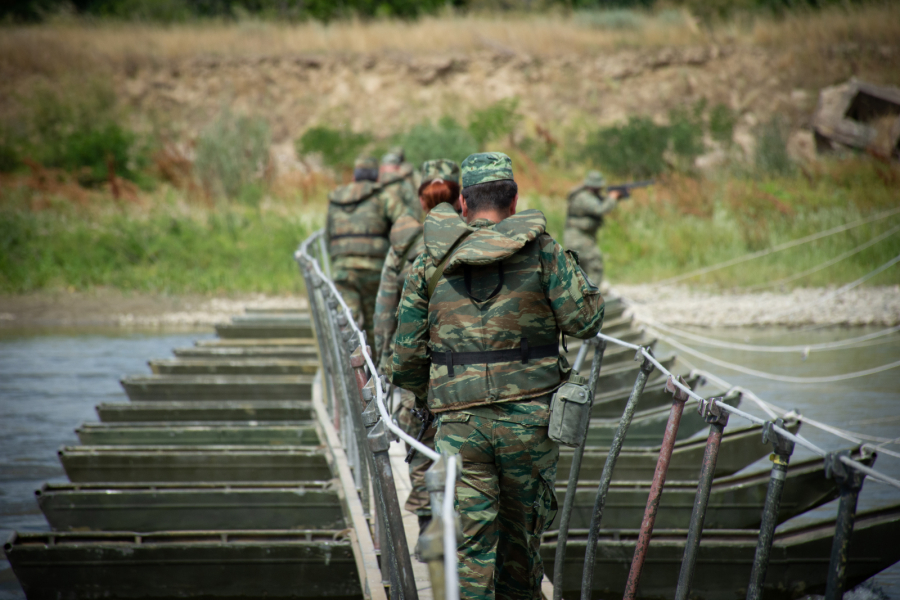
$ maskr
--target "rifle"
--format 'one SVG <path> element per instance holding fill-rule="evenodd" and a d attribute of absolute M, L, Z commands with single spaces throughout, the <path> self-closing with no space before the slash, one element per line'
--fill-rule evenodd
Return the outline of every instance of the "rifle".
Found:
<path fill-rule="evenodd" d="M 618 191 L 620 195 L 618 199 L 623 200 L 629 198 L 631 189 L 647 187 L 656 183 L 654 180 L 645 180 L 641 181 L 611 186 L 608 186 L 607 191 Z"/>
<path fill-rule="evenodd" d="M 434 416 L 428 408 L 426 407 L 421 409 L 411 408 L 412 412 L 422 421 L 422 426 L 415 440 L 421 442 L 421 441 L 426 431 L 432 424 L 434 420 Z M 406 463 L 411 463 L 417 453 L 417 449 L 413 446 L 411 446 L 405 460 Z"/>

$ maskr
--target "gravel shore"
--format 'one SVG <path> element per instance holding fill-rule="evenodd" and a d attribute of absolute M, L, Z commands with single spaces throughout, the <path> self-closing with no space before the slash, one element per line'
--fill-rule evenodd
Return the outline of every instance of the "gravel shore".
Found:
<path fill-rule="evenodd" d="M 900 286 L 869 287 L 853 289 L 835 296 L 836 288 L 820 288 L 796 289 L 788 293 L 712 293 L 679 286 L 654 287 L 649 285 L 613 285 L 611 291 L 628 299 L 631 303 L 631 309 L 636 319 L 647 321 L 654 320 L 665 324 L 709 327 L 783 326 L 823 325 L 846 326 L 871 325 L 891 326 L 900 324 Z"/>

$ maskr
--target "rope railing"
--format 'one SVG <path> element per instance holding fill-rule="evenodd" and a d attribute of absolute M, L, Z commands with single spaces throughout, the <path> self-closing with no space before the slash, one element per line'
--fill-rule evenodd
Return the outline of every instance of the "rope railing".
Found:
<path fill-rule="evenodd" d="M 759 425 L 765 425 L 770 422 L 723 403 L 705 399 L 681 382 L 652 355 L 647 349 L 601 333 L 597 336 L 612 343 L 626 347 L 637 351 L 649 361 L 662 373 L 669 376 L 674 386 L 698 402 L 709 402 L 727 412 Z M 845 456 L 841 456 L 838 460 L 845 465 L 900 490 L 900 481 L 866 466 Z M 828 456 L 828 452 L 805 439 L 792 433 L 785 429 L 776 425 L 771 425 L 772 429 L 786 439 L 806 448 L 821 457 Z"/>
<path fill-rule="evenodd" d="M 374 404 L 378 414 L 366 417 L 367 410 L 358 412 L 348 400 L 344 409 L 352 417 L 338 434 L 343 434 L 345 429 L 353 427 L 356 436 L 368 436 L 371 454 L 365 460 L 372 460 L 371 455 L 375 455 L 377 474 L 373 473 L 371 484 L 381 503 L 380 509 L 386 513 L 375 519 L 376 539 L 382 533 L 382 552 L 388 551 L 387 560 L 382 559 L 381 568 L 384 575 L 390 574 L 391 596 L 406 600 L 418 598 L 408 556 L 396 556 L 395 544 L 405 549 L 405 536 L 394 489 L 386 490 L 386 486 L 394 487 L 389 464 L 377 464 L 377 460 L 385 461 L 387 444 L 383 435 L 379 436 L 377 426 L 381 425 L 396 436 L 446 470 L 446 478 L 441 495 L 433 496 L 432 508 L 443 523 L 443 600 L 459 600 L 459 585 L 457 571 L 456 541 L 455 486 L 457 475 L 457 456 L 443 456 L 408 434 L 395 424 L 386 406 L 385 387 L 368 348 L 365 333 L 356 322 L 351 311 L 331 279 L 323 230 L 319 230 L 301 243 L 294 256 L 305 278 L 311 299 L 315 298 L 317 283 L 325 288 L 328 298 L 334 301 L 336 315 L 332 314 L 331 305 L 322 307 L 324 311 L 317 310 L 318 306 L 311 306 L 314 322 L 318 328 L 326 325 L 336 332 L 342 327 L 336 321 L 335 316 L 343 316 L 344 325 L 359 344 L 357 353 L 362 359 L 361 364 L 341 359 L 336 366 L 342 372 L 329 374 L 337 378 L 344 390 L 350 387 L 344 381 L 356 379 L 360 386 L 359 392 L 364 398 L 367 389 L 372 392 L 370 404 Z M 329 352 L 324 347 L 328 332 L 326 328 L 316 333 L 323 354 L 322 368 L 327 369 L 331 361 L 323 359 Z M 344 445 L 358 453 L 360 444 L 354 436 L 342 436 L 341 440 Z M 346 418 L 335 401 L 331 416 L 338 422 Z M 381 519 L 384 527 L 392 529 L 393 534 L 403 536 L 402 544 L 391 538 L 391 532 L 378 531 Z M 369 489 L 370 481 L 358 481 L 356 485 L 361 494 Z M 380 452 L 372 448 L 373 436 L 381 440 Z M 365 470 L 357 453 L 356 475 Z M 371 377 L 364 387 L 358 377 L 367 378 L 366 368 Z M 317 241 L 318 259 L 311 250 Z M 367 433 L 358 431 L 364 420 Z M 370 588 L 382 583 L 373 581 L 367 584 Z M 433 501 L 436 497 L 441 499 L 438 505 Z M 391 503 L 384 499 L 392 494 Z M 437 599 L 440 595 L 437 590 L 433 590 Z M 399 591 L 395 597 L 394 585 Z M 321 323 L 323 317 L 328 321 Z"/>

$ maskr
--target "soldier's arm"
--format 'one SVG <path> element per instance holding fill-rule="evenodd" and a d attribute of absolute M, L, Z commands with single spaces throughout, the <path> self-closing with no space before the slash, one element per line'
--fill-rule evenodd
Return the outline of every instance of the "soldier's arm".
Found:
<path fill-rule="evenodd" d="M 549 236 L 543 235 L 539 241 L 542 245 L 541 255 L 542 277 L 542 284 L 560 329 L 565 334 L 582 340 L 598 334 L 602 325 L 604 313 L 604 300 L 598 288 L 590 283 L 578 265 L 574 254 L 566 251 Z"/>
<path fill-rule="evenodd" d="M 426 398 L 430 376 L 430 350 L 428 346 L 429 333 L 427 288 L 424 275 L 426 256 L 423 252 L 416 260 L 408 273 L 399 304 L 396 321 L 396 333 L 394 339 L 391 380 L 394 385 L 410 391 L 418 398 Z"/>
<path fill-rule="evenodd" d="M 383 191 L 381 195 L 384 203 L 385 217 L 391 224 L 395 223 L 402 215 L 409 215 L 415 218 L 410 209 L 403 201 L 398 194 L 394 194 Z"/>
<path fill-rule="evenodd" d="M 392 353 L 391 345 L 396 327 L 396 312 L 400 297 L 399 278 L 401 267 L 397 255 L 392 248 L 388 252 L 382 272 L 381 281 L 376 299 L 376 305 L 374 315 L 374 332 L 377 363 L 383 373 Z"/>
<path fill-rule="evenodd" d="M 617 205 L 617 200 L 609 197 L 601 198 L 594 194 L 586 190 L 578 193 L 577 201 L 579 205 L 579 212 L 586 216 L 590 216 L 600 218 L 614 209 Z"/>

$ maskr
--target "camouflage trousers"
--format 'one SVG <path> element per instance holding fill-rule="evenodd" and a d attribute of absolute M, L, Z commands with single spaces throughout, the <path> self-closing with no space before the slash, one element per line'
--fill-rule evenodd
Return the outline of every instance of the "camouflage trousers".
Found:
<path fill-rule="evenodd" d="M 598 248 L 596 238 L 579 229 L 568 227 L 564 231 L 564 248 L 578 252 L 579 265 L 593 283 L 599 286 L 603 279 L 604 271 L 604 262 L 602 254 Z"/>
<path fill-rule="evenodd" d="M 369 345 L 374 345 L 374 314 L 377 294 L 379 289 L 381 278 L 381 272 L 374 270 L 350 269 L 335 269 L 334 276 L 334 283 L 354 317 L 358 325 L 365 330 Z"/>
<path fill-rule="evenodd" d="M 440 414 L 435 444 L 441 453 L 457 454 L 461 458 L 462 476 L 456 487 L 456 502 L 464 534 L 459 547 L 460 598 L 468 600 L 541 600 L 540 587 L 544 572 L 539 552 L 541 536 L 555 518 L 557 506 L 554 485 L 559 455 L 559 446 L 548 438 L 547 427 L 525 425 L 455 412 Z"/>
<path fill-rule="evenodd" d="M 434 462 L 418 451 L 409 465 L 409 472 L 411 484 L 411 491 L 405 503 L 405 509 L 419 516 L 431 516 L 430 498 L 425 486 L 425 473 Z M 405 432 L 416 438 L 421 430 L 422 422 L 412 410 L 415 404 L 415 398 L 413 394 L 405 390 L 401 390 L 401 404 L 395 415 L 396 421 Z M 425 433 L 421 441 L 428 447 L 434 449 L 435 445 L 435 428 L 433 424 Z"/>

